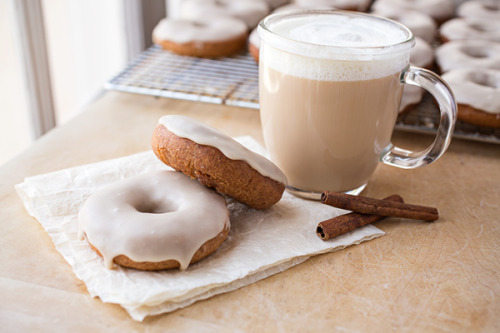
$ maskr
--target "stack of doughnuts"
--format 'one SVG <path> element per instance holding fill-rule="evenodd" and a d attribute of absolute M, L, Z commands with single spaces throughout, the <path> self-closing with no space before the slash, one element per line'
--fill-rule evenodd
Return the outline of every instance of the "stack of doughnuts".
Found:
<path fill-rule="evenodd" d="M 439 36 L 442 43 L 436 50 L 436 61 L 443 77 L 454 92 L 458 107 L 458 119 L 467 123 L 487 127 L 500 128 L 500 80 L 500 3 L 493 1 L 478 1 L 474 0 L 461 3 L 456 10 L 458 16 L 442 24 L 439 30 Z"/>
<path fill-rule="evenodd" d="M 287 181 L 281 170 L 266 158 L 251 151 L 223 133 L 187 117 L 173 115 L 160 118 L 152 137 L 152 149 L 160 160 L 175 170 L 160 170 L 125 179 L 107 186 L 91 195 L 85 202 L 78 214 L 80 238 L 86 238 L 91 248 L 103 258 L 106 266 L 111 269 L 114 265 L 141 270 L 160 270 L 174 268 L 184 269 L 216 251 L 226 238 L 230 229 L 229 211 L 224 196 L 230 197 L 255 209 L 267 209 L 279 201 L 284 191 Z"/>

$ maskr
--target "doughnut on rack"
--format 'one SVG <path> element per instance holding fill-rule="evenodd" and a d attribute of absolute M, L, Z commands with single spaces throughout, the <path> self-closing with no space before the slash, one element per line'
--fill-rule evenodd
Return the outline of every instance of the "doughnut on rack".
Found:
<path fill-rule="evenodd" d="M 144 51 L 121 72 L 105 84 L 106 89 L 154 96 L 188 100 L 258 109 L 259 105 L 258 94 L 258 67 L 253 58 L 246 52 L 231 57 L 215 58 L 200 58 L 181 56 L 165 51 L 158 46 L 153 45 Z M 439 113 L 431 97 L 426 94 L 420 104 L 411 110 L 399 115 L 395 129 L 406 131 L 434 135 L 437 129 L 439 121 Z M 500 129 L 495 129 L 468 124 L 458 121 L 455 128 L 454 137 L 470 140 L 500 144 Z"/>

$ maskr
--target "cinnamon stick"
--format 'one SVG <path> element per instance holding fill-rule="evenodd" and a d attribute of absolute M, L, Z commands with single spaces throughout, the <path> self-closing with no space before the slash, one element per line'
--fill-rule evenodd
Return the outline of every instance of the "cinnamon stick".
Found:
<path fill-rule="evenodd" d="M 328 240 L 351 231 L 355 229 L 380 220 L 385 218 L 385 216 L 377 215 L 372 215 L 356 213 L 348 213 L 350 214 L 341 215 L 318 223 L 316 231 L 317 235 L 323 240 Z M 404 202 L 402 197 L 396 194 L 383 199 L 385 201 Z"/>
<path fill-rule="evenodd" d="M 437 208 L 408 204 L 403 202 L 375 199 L 361 196 L 357 196 L 334 192 L 327 192 L 322 192 L 321 201 L 322 203 L 343 209 L 350 210 L 357 213 L 406 218 L 423 220 L 428 221 L 434 221 L 439 218 L 439 214 Z"/>

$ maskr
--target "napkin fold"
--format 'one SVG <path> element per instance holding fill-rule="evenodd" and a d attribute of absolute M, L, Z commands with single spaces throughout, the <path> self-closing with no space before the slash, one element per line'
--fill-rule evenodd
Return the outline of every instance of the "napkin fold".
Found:
<path fill-rule="evenodd" d="M 93 251 L 85 240 L 78 239 L 78 211 L 87 198 L 97 190 L 118 180 L 160 169 L 170 169 L 157 159 L 153 152 L 149 151 L 124 157 L 26 178 L 23 183 L 16 185 L 16 190 L 29 214 L 37 219 L 52 239 L 57 249 L 71 266 L 76 276 L 85 283 L 91 296 L 99 297 L 102 301 L 121 305 L 134 320 L 141 321 L 147 316 L 170 312 L 187 306 L 199 300 L 240 288 L 285 270 L 306 260 L 311 256 L 337 250 L 381 236 L 383 232 L 371 225 L 359 229 L 326 242 L 319 239 L 315 231 L 318 222 L 346 212 L 314 201 L 301 199 L 285 192 L 280 202 L 267 210 L 258 211 L 227 197 L 230 212 L 231 230 L 226 240 L 215 253 L 182 271 L 176 269 L 156 272 L 147 272 L 118 267 L 109 270 L 104 266 L 102 258 Z M 242 137 L 236 139 L 248 148 L 265 155 L 265 150 L 252 137 Z"/>

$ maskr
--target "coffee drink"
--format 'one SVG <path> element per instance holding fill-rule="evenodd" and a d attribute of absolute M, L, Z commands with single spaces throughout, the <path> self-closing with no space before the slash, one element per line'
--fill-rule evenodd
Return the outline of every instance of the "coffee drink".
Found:
<path fill-rule="evenodd" d="M 260 96 L 261 118 L 265 142 L 272 159 L 285 173 L 291 187 L 311 192 L 332 191 L 349 191 L 364 186 L 376 167 L 381 154 L 390 144 L 391 135 L 397 116 L 403 86 L 400 81 L 400 73 L 408 63 L 407 51 L 396 54 L 380 54 L 383 47 L 404 42 L 410 37 L 405 30 L 374 18 L 361 16 L 354 19 L 342 16 L 335 19 L 322 15 L 310 15 L 301 17 L 292 17 L 270 26 L 275 33 L 297 42 L 295 44 L 270 38 L 261 44 L 260 81 Z M 369 45 L 373 50 L 349 54 L 343 50 Z"/>

